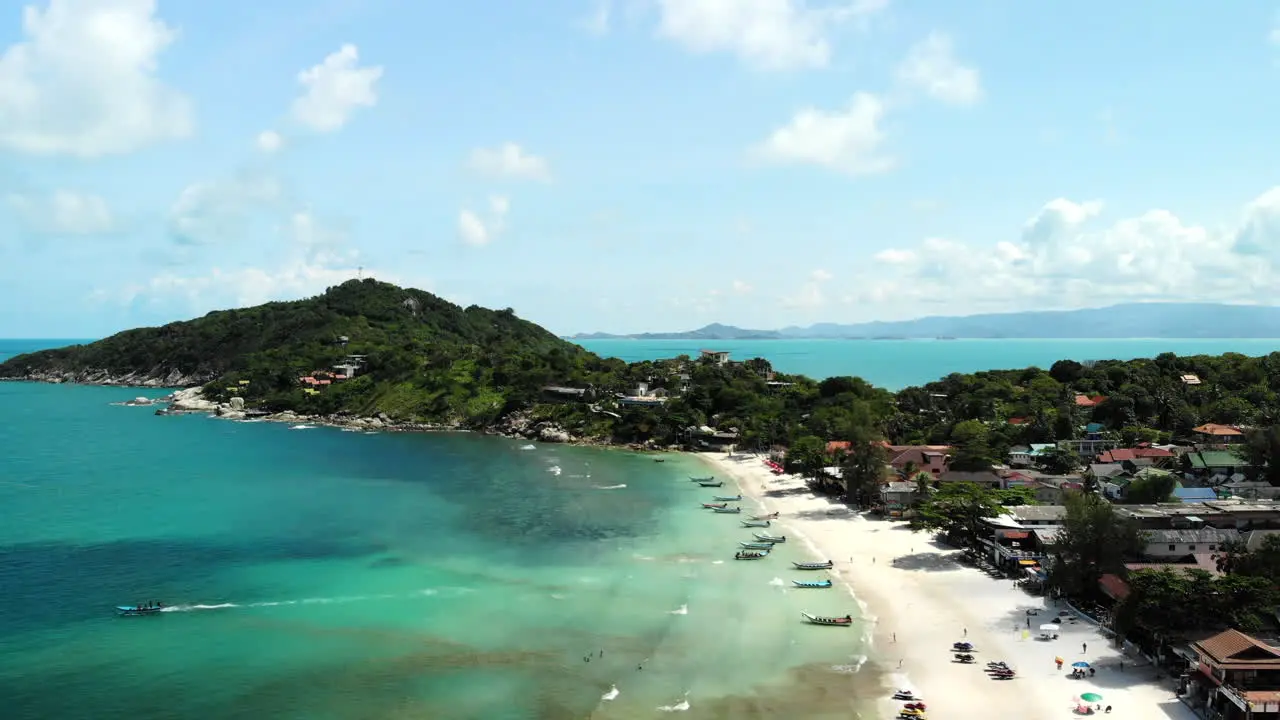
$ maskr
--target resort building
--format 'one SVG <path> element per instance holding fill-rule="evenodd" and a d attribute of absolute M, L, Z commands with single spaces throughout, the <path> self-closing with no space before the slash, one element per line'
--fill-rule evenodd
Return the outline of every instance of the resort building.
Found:
<path fill-rule="evenodd" d="M 902 474 L 911 466 L 919 471 L 928 472 L 936 479 L 947 470 L 949 455 L 952 449 L 950 446 L 931 446 L 891 445 L 881 442 L 882 447 L 886 450 L 889 457 L 889 464 L 897 473 Z"/>
<path fill-rule="evenodd" d="M 727 365 L 730 361 L 730 353 L 726 351 L 700 350 L 699 356 L 701 360 L 708 360 L 718 365 L 722 366 Z"/>
<path fill-rule="evenodd" d="M 1214 423 L 1207 423 L 1192 429 L 1199 441 L 1207 445 L 1227 445 L 1241 443 L 1245 438 L 1245 433 L 1239 427 Z"/>
<path fill-rule="evenodd" d="M 1218 634 L 1191 644 L 1196 657 L 1190 668 L 1188 694 L 1191 707 L 1202 709 L 1205 716 L 1227 720 L 1259 720 L 1280 718 L 1280 649 L 1237 630 L 1227 630 Z"/>

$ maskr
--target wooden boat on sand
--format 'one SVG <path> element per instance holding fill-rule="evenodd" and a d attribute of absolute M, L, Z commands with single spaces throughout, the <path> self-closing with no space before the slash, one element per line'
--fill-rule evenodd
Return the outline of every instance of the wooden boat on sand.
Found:
<path fill-rule="evenodd" d="M 727 503 L 702 503 L 702 507 L 708 509 L 718 509 L 727 507 Z"/>
<path fill-rule="evenodd" d="M 848 627 L 852 627 L 852 617 L 847 615 L 843 617 L 836 617 L 816 616 L 802 611 L 802 614 L 807 621 L 812 624 L 829 626 Z"/>
<path fill-rule="evenodd" d="M 787 537 L 783 536 L 775 536 L 759 533 L 753 533 L 754 537 L 758 540 L 762 542 L 781 543 L 785 543 Z"/>
<path fill-rule="evenodd" d="M 754 527 L 757 528 L 766 528 L 770 526 L 770 521 L 764 520 L 751 520 L 747 521 L 742 521 L 742 526 L 750 528 Z"/>
<path fill-rule="evenodd" d="M 714 496 L 712 500 L 716 501 L 739 502 L 742 500 L 742 494 L 732 496 Z"/>
<path fill-rule="evenodd" d="M 819 570 L 832 569 L 834 564 L 830 560 L 823 562 L 794 562 L 792 563 L 798 570 Z"/>
<path fill-rule="evenodd" d="M 768 556 L 769 552 L 767 549 L 762 551 L 740 551 L 735 554 L 734 559 L 737 560 L 755 560 L 762 559 Z"/>
<path fill-rule="evenodd" d="M 752 550 L 770 550 L 773 548 L 773 544 L 769 543 L 749 542 L 740 542 L 739 544 L 742 548 Z"/>
<path fill-rule="evenodd" d="M 721 514 L 737 514 L 741 513 L 741 508 L 737 506 L 732 507 L 725 507 L 713 508 L 713 512 Z"/>
<path fill-rule="evenodd" d="M 753 520 L 765 520 L 765 521 L 779 518 L 780 514 L 779 512 L 769 513 L 770 514 L 752 516 L 750 519 Z"/>

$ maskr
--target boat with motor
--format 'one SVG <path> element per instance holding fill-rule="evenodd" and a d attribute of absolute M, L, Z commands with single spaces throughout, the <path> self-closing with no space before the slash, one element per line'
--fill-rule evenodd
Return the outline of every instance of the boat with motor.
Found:
<path fill-rule="evenodd" d="M 732 507 L 727 507 L 713 508 L 713 512 L 721 514 L 737 514 L 741 513 L 741 507 L 737 506 Z"/>
<path fill-rule="evenodd" d="M 702 503 L 702 507 L 706 509 L 719 509 L 727 507 L 727 503 Z"/>
<path fill-rule="evenodd" d="M 834 564 L 830 560 L 823 562 L 794 562 L 792 563 L 798 570 L 819 570 L 832 569 Z"/>
<path fill-rule="evenodd" d="M 754 537 L 761 542 L 782 543 L 786 542 L 786 536 L 774 536 L 758 533 L 753 533 Z"/>
<path fill-rule="evenodd" d="M 764 520 L 751 520 L 747 521 L 742 521 L 742 526 L 749 528 L 765 528 L 770 527 L 770 521 Z"/>
<path fill-rule="evenodd" d="M 824 589 L 833 587 L 833 581 L 829 580 L 815 581 L 792 580 L 793 584 L 798 588 Z"/>
<path fill-rule="evenodd" d="M 753 550 L 770 550 L 773 548 L 773 544 L 769 543 L 749 542 L 740 542 L 739 545 L 743 548 Z"/>
<path fill-rule="evenodd" d="M 126 616 L 132 616 L 155 615 L 160 613 L 165 609 L 163 603 L 156 602 L 140 605 L 116 606 L 117 615 Z"/>
<path fill-rule="evenodd" d="M 756 560 L 766 558 L 769 554 L 769 550 L 762 550 L 760 551 L 740 551 L 735 553 L 734 560 Z"/>
<path fill-rule="evenodd" d="M 774 512 L 768 514 L 752 516 L 750 519 L 760 521 L 766 521 L 780 518 L 780 512 Z"/>

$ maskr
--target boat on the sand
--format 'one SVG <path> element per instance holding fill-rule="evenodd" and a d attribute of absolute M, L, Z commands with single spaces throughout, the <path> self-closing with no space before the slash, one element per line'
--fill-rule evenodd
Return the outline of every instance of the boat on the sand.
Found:
<path fill-rule="evenodd" d="M 852 625 L 852 616 L 837 617 L 817 616 L 802 611 L 802 614 L 808 622 L 818 625 L 849 627 Z"/>
<path fill-rule="evenodd" d="M 116 610 L 119 615 L 126 616 L 131 616 L 152 615 L 161 613 L 164 607 L 161 603 L 154 605 L 142 605 L 116 606 Z"/>
<path fill-rule="evenodd" d="M 779 512 L 769 513 L 770 514 L 752 516 L 750 519 L 753 520 L 766 520 L 779 519 L 780 513 Z"/>
<path fill-rule="evenodd" d="M 770 550 L 773 548 L 773 544 L 769 543 L 751 542 L 740 542 L 739 545 L 743 548 L 753 550 Z"/>
<path fill-rule="evenodd" d="M 764 520 L 750 520 L 746 521 L 742 521 L 742 526 L 750 528 L 754 527 L 759 528 L 766 528 L 770 526 L 770 521 Z"/>
<path fill-rule="evenodd" d="M 713 508 L 713 512 L 723 514 L 736 514 L 741 513 L 741 507 L 736 506 L 734 507 L 725 507 Z"/>
<path fill-rule="evenodd" d="M 742 500 L 742 494 L 732 496 L 714 496 L 712 500 L 716 501 L 739 502 Z"/>
<path fill-rule="evenodd" d="M 799 588 L 831 588 L 833 585 L 833 581 L 829 580 L 815 581 L 810 581 L 794 580 L 792 581 L 795 586 Z"/>
<path fill-rule="evenodd" d="M 702 507 L 708 509 L 716 509 L 723 508 L 727 507 L 727 503 L 702 503 Z"/>
<path fill-rule="evenodd" d="M 755 560 L 762 559 L 768 556 L 769 552 L 768 550 L 763 550 L 761 551 L 740 551 L 735 554 L 735 560 Z"/>
<path fill-rule="evenodd" d="M 783 543 L 787 540 L 785 536 L 775 536 L 759 533 L 752 533 L 757 540 L 764 542 L 779 543 Z"/>
<path fill-rule="evenodd" d="M 834 564 L 830 560 L 823 562 L 793 562 L 793 565 L 800 570 L 819 570 L 832 569 Z"/>

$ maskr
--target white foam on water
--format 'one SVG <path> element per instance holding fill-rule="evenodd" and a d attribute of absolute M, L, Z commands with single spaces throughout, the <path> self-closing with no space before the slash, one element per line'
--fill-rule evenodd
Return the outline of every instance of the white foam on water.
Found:
<path fill-rule="evenodd" d="M 520 447 L 521 451 L 529 451 L 536 450 L 536 445 L 528 444 Z"/>
<path fill-rule="evenodd" d="M 652 561 L 656 559 L 652 556 L 645 555 L 639 554 L 634 554 L 632 558 L 643 561 Z"/>
<path fill-rule="evenodd" d="M 555 600 L 564 600 L 567 596 L 563 594 L 554 593 L 549 596 Z"/>
<path fill-rule="evenodd" d="M 343 596 L 310 598 L 274 601 L 263 601 L 247 603 L 230 603 L 175 605 L 163 608 L 161 612 L 186 612 L 240 608 L 257 608 L 282 607 L 300 605 L 323 605 L 421 597 L 431 597 L 439 594 L 439 590 L 434 588 L 426 588 L 411 593 Z M 459 594 L 471 591 L 467 588 L 447 588 Z"/>
<path fill-rule="evenodd" d="M 548 472 L 552 473 L 554 475 L 560 475 L 562 471 L 558 465 L 553 465 L 548 468 Z"/>
<path fill-rule="evenodd" d="M 674 615 L 688 615 L 688 606 L 689 605 L 685 604 L 674 610 L 669 611 L 669 614 Z"/>
<path fill-rule="evenodd" d="M 627 484 L 616 484 L 618 485 L 604 486 L 594 486 L 599 490 L 609 490 L 622 489 L 627 487 Z"/>
<path fill-rule="evenodd" d="M 295 425 L 288 428 L 291 430 L 300 430 L 313 429 L 318 426 L 303 424 Z"/>
<path fill-rule="evenodd" d="M 781 587 L 785 586 L 785 580 L 776 577 L 770 580 L 768 584 L 772 586 Z"/>
<path fill-rule="evenodd" d="M 720 565 L 724 564 L 724 560 L 715 560 L 710 564 L 716 565 Z"/>
<path fill-rule="evenodd" d="M 617 684 L 612 685 L 610 690 L 601 696 L 601 701 L 611 701 L 617 698 L 621 694 L 616 685 Z"/>
<path fill-rule="evenodd" d="M 672 705 L 660 706 L 656 709 L 661 712 L 682 712 L 690 710 L 690 704 L 687 698 L 688 692 L 686 692 L 684 698 L 680 701 Z"/>

